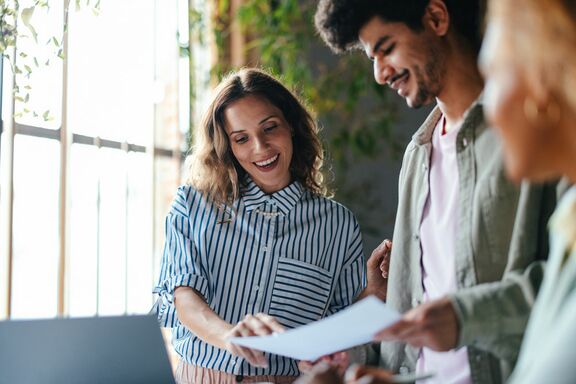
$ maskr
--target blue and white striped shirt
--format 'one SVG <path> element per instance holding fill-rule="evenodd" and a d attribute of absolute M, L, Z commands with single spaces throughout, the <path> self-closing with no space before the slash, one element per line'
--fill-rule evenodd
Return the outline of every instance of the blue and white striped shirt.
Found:
<path fill-rule="evenodd" d="M 235 325 L 248 314 L 263 312 L 275 317 L 287 328 L 293 328 L 328 316 L 351 304 L 364 287 L 366 282 L 361 236 L 358 223 L 351 212 L 341 205 L 331 200 L 312 194 L 296 182 L 273 194 L 267 195 L 248 177 L 246 186 L 241 189 L 241 197 L 234 203 L 235 215 L 223 212 L 207 200 L 191 186 L 180 186 L 166 221 L 166 238 L 159 281 L 154 290 L 159 296 L 156 309 L 161 325 L 176 328 L 173 334 L 173 346 L 185 361 L 198 366 L 240 375 L 298 375 L 297 363 L 289 358 L 267 354 L 268 368 L 253 367 L 244 360 L 202 341 L 178 321 L 173 300 L 174 288 L 180 286 L 190 286 L 202 294 L 209 306 L 225 321 Z"/>

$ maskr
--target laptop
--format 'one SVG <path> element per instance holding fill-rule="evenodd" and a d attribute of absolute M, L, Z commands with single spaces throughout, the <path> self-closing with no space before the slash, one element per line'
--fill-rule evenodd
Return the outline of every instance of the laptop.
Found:
<path fill-rule="evenodd" d="M 30 384 L 42 383 L 51 384 L 76 383 L 80 384 L 113 383 L 129 384 L 134 383 L 175 383 L 162 336 L 155 316 L 149 315 L 130 316 L 35 320 L 13 320 L 0 322 L 0 384 Z"/>

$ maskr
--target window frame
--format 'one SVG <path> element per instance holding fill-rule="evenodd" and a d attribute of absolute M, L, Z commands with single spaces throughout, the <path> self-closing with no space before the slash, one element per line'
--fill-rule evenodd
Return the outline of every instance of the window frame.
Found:
<path fill-rule="evenodd" d="M 5 62 L 6 58 L 2 57 L 0 61 L 0 113 L 4 105 L 7 107 L 3 115 L 6 119 L 0 118 L 0 163 L 3 179 L 1 180 L 5 194 L 0 200 L 0 218 L 5 224 L 4 232 L 0 236 L 7 240 L 0 245 L 0 320 L 11 318 L 14 256 L 13 238 L 14 206 L 14 143 L 16 135 L 22 135 L 58 141 L 60 146 L 60 169 L 58 205 L 58 220 L 59 246 L 57 288 L 57 308 L 56 312 L 58 317 L 67 316 L 69 310 L 66 297 L 68 282 L 67 275 L 70 257 L 70 214 L 71 208 L 69 196 L 70 188 L 70 157 L 72 144 L 80 144 L 129 152 L 145 153 L 149 159 L 151 180 L 156 181 L 156 158 L 175 158 L 181 166 L 185 155 L 180 148 L 165 148 L 156 145 L 156 136 L 149 145 L 107 139 L 103 137 L 72 133 L 68 128 L 67 122 L 68 64 L 68 29 L 64 28 L 62 47 L 63 56 L 62 81 L 61 126 L 55 129 L 17 123 L 14 116 L 15 102 L 12 92 L 4 92 L 4 86 L 13 91 L 16 81 L 16 75 Z M 153 182 L 151 213 L 155 216 L 156 206 L 157 184 Z M 64 4 L 64 23 L 67 24 L 69 1 L 61 0 Z M 157 242 L 154 227 L 152 229 L 152 253 L 157 248 Z M 153 217 L 152 226 L 156 226 L 161 218 Z M 11 49 L 14 58 L 17 52 L 15 47 Z M 155 120 L 153 130 L 157 129 L 159 123 Z M 154 0 L 154 7 L 159 6 L 159 0 Z M 154 113 L 157 113 L 158 106 L 154 104 Z M 178 84 L 184 80 L 178 75 Z M 178 12 L 188 12 L 188 9 L 182 10 L 178 9 Z M 180 166 L 177 171 L 181 179 Z M 153 255 L 152 259 L 156 262 L 157 256 Z M 8 100 L 1 100 L 4 94 Z M 179 113 L 190 113 L 187 111 L 179 111 Z M 128 237 L 123 240 L 127 245 Z M 190 99 L 186 102 L 190 106 Z M 188 83 L 191 79 L 185 79 Z"/>

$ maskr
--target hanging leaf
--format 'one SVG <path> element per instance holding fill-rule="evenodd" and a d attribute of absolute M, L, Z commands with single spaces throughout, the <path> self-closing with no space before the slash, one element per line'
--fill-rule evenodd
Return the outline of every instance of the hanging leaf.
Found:
<path fill-rule="evenodd" d="M 36 43 L 37 41 L 37 33 L 34 27 L 32 26 L 31 21 L 34 11 L 34 7 L 30 7 L 23 9 L 21 13 L 21 18 L 23 23 L 28 29 L 32 35 Z"/>

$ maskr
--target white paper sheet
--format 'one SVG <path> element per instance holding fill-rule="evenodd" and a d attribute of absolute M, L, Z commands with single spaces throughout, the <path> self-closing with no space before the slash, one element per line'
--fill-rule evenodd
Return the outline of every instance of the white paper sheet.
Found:
<path fill-rule="evenodd" d="M 363 344 L 371 342 L 377 332 L 391 325 L 400 319 L 400 314 L 387 306 L 374 296 L 370 296 L 355 304 L 327 318 L 278 334 L 267 336 L 239 337 L 231 338 L 231 342 L 243 346 L 300 360 L 315 360 L 322 356 Z"/>

